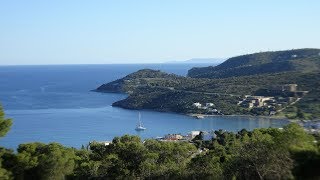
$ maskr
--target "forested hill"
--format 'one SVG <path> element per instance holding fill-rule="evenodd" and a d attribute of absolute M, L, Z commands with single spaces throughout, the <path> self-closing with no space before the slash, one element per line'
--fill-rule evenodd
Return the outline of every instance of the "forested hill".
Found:
<path fill-rule="evenodd" d="M 164 79 L 173 79 L 182 78 L 184 77 L 173 74 L 170 74 L 163 72 L 159 70 L 145 69 L 143 69 L 136 72 L 132 73 L 128 75 L 123 78 L 104 84 L 97 88 L 96 91 L 103 92 L 120 92 L 127 93 L 139 86 L 142 86 L 153 85 L 153 82 L 149 83 L 149 79 L 155 81 L 160 79 L 162 83 L 163 78 Z"/>
<path fill-rule="evenodd" d="M 231 58 L 227 60 L 223 63 L 217 66 L 212 66 L 200 68 L 195 67 L 188 71 L 188 76 L 195 78 L 221 78 L 252 75 L 260 74 L 275 73 L 292 71 L 307 72 L 312 72 L 319 71 L 320 67 L 320 49 L 297 49 L 295 50 L 280 51 L 270 52 L 265 52 L 239 56 Z"/>
<path fill-rule="evenodd" d="M 320 54 L 320 49 L 302 49 L 298 50 L 259 53 L 231 58 L 217 67 L 199 68 L 200 73 L 195 73 L 193 78 L 180 76 L 173 74 L 169 74 L 156 70 L 144 69 L 128 75 L 122 78 L 102 85 L 94 91 L 105 92 L 127 93 L 130 95 L 126 98 L 112 104 L 116 106 L 129 109 L 150 109 L 158 111 L 164 111 L 188 114 L 201 113 L 206 113 L 192 107 L 195 102 L 205 104 L 208 102 L 214 102 L 215 108 L 226 115 L 246 114 L 255 115 L 268 115 L 271 111 L 280 110 L 277 115 L 292 118 L 296 118 L 299 111 L 305 113 L 304 119 L 318 119 L 320 116 Z M 285 98 L 290 100 L 282 103 L 281 108 L 273 109 L 263 107 L 251 108 L 247 108 L 239 105 L 244 99 L 245 95 L 260 96 L 277 96 L 279 103 Z M 307 92 L 307 94 L 298 100 L 294 101 L 276 94 L 265 93 L 273 87 L 280 86 L 287 84 L 297 84 L 298 90 Z M 188 75 L 192 74 L 193 68 Z"/>

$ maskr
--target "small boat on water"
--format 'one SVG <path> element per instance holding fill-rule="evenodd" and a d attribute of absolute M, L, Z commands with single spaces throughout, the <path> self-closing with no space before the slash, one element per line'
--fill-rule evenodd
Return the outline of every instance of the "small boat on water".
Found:
<path fill-rule="evenodd" d="M 139 111 L 139 121 L 135 129 L 137 131 L 142 131 L 147 129 L 143 126 L 143 125 L 141 121 L 141 115 Z"/>
<path fill-rule="evenodd" d="M 205 117 L 202 115 L 201 115 L 194 116 L 198 119 L 203 119 Z"/>

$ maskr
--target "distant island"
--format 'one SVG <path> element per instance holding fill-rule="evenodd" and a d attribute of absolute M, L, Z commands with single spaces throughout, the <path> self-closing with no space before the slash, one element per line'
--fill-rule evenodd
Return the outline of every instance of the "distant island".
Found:
<path fill-rule="evenodd" d="M 164 63 L 179 64 L 183 63 L 186 64 L 219 64 L 226 60 L 226 58 L 193 58 L 188 60 L 182 61 L 170 61 Z"/>
<path fill-rule="evenodd" d="M 129 96 L 125 99 L 113 103 L 112 105 L 128 109 L 149 109 L 159 111 L 172 112 L 195 115 L 198 117 L 205 115 L 242 115 L 269 116 L 294 119 L 318 119 L 320 116 L 320 49 L 296 49 L 294 50 L 268 52 L 264 52 L 234 57 L 229 59 L 217 66 L 213 66 L 190 69 L 187 77 L 180 76 L 150 69 L 144 69 L 128 75 L 123 78 L 102 85 L 94 91 L 105 92 L 128 93 Z"/>

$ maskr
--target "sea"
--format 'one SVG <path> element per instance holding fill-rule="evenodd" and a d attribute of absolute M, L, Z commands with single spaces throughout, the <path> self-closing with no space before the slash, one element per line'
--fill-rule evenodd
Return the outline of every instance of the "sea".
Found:
<path fill-rule="evenodd" d="M 0 102 L 4 109 L 7 118 L 11 118 L 13 122 L 11 129 L 5 137 L 0 138 L 0 145 L 9 148 L 16 149 L 19 144 L 34 142 L 50 143 L 51 142 L 58 142 L 66 146 L 79 148 L 83 145 L 87 145 L 91 141 L 110 141 L 115 137 L 127 134 L 140 136 L 142 139 L 160 137 L 170 133 L 175 133 L 186 134 L 193 130 L 199 130 L 208 131 L 221 129 L 234 132 L 244 129 L 251 130 L 255 128 L 277 127 L 281 127 L 288 123 L 286 120 L 275 120 L 257 117 L 225 116 L 208 117 L 203 119 L 197 119 L 184 115 L 172 113 L 156 112 L 148 110 L 129 110 L 110 106 L 114 102 L 126 98 L 127 94 L 107 93 L 101 93 L 90 91 L 95 89 L 102 84 L 121 78 L 131 73 L 143 68 L 155 69 L 170 73 L 186 76 L 188 69 L 197 66 L 207 66 L 212 64 L 108 64 L 104 65 L 39 65 L 17 66 L 0 66 Z M 139 113 L 140 112 L 142 122 L 147 129 L 139 132 L 135 131 Z"/>

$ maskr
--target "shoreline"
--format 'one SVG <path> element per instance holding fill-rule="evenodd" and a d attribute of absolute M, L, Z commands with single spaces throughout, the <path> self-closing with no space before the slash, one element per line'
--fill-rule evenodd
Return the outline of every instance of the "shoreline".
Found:
<path fill-rule="evenodd" d="M 166 111 L 155 109 L 137 109 L 127 108 L 120 106 L 114 106 L 113 104 L 110 106 L 131 110 L 145 110 L 159 112 L 171 113 L 176 114 L 185 115 L 190 117 L 197 118 L 197 116 L 205 118 L 206 117 L 224 117 L 222 116 L 231 117 L 241 117 L 256 118 L 260 118 L 276 120 L 283 120 L 296 123 L 302 120 L 297 119 L 290 119 L 284 116 L 268 116 L 254 115 L 240 114 L 222 115 L 205 114 L 189 113 L 182 113 L 171 111 L 164 110 Z M 129 94 L 124 92 L 120 92 L 114 91 L 116 92 L 107 91 L 103 91 L 95 89 L 96 90 L 91 90 L 92 92 L 105 93 L 123 94 L 127 95 Z M 203 118 L 199 118 L 197 119 L 201 119 Z"/>
<path fill-rule="evenodd" d="M 261 116 L 245 115 L 235 115 L 237 114 L 231 115 L 214 115 L 204 114 L 188 113 L 189 114 L 185 114 L 185 115 L 196 118 L 199 116 L 200 117 L 221 117 L 225 116 L 230 117 L 251 117 L 262 118 L 269 119 L 280 120 L 284 120 L 292 122 L 300 121 L 298 120 L 289 119 L 285 117 L 279 117 L 265 116 Z"/>

